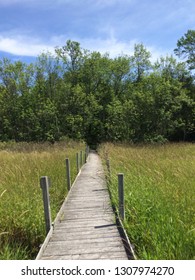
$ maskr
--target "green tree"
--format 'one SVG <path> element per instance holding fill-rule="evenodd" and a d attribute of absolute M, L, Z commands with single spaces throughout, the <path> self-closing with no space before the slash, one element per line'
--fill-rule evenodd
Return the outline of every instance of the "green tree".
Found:
<path fill-rule="evenodd" d="M 182 58 L 186 59 L 187 64 L 188 62 L 189 68 L 191 70 L 195 69 L 195 30 L 188 30 L 177 42 L 177 48 L 174 49 L 175 54 Z"/>
<path fill-rule="evenodd" d="M 45 53 L 43 53 L 37 57 L 35 64 L 34 74 L 35 78 L 34 77 L 35 83 L 34 88 L 35 94 L 40 95 L 44 98 L 44 97 L 49 98 L 52 100 L 55 99 L 58 92 L 61 80 L 64 73 L 64 70 L 61 63 L 60 64 L 59 58 L 53 55 L 49 52 Z"/>
<path fill-rule="evenodd" d="M 115 96 L 123 96 L 126 90 L 126 81 L 127 81 L 129 77 L 130 67 L 130 58 L 127 56 L 120 56 L 116 58 L 114 58 L 111 62 L 111 72 L 112 76 L 111 77 L 111 81 L 113 89 Z"/>
<path fill-rule="evenodd" d="M 135 44 L 134 49 L 134 54 L 135 55 L 131 56 L 132 69 L 133 73 L 133 81 L 134 79 L 137 83 L 138 82 L 141 80 L 145 73 L 147 73 L 150 68 L 151 70 L 151 64 L 150 60 L 151 54 L 144 46 L 143 44 Z"/>
<path fill-rule="evenodd" d="M 5 87 L 10 96 L 17 95 L 21 95 L 25 92 L 31 90 L 31 89 L 33 82 L 33 65 L 31 64 L 28 65 L 19 61 L 12 63 L 9 59 L 3 58 L 0 62 L 0 80 L 1 84 Z"/>
<path fill-rule="evenodd" d="M 152 66 L 150 60 L 151 53 L 141 44 L 135 44 L 134 55 L 130 57 L 122 55 L 113 59 L 107 54 L 83 50 L 78 42 L 68 40 L 65 46 L 56 49 L 56 56 L 46 52 L 39 56 L 34 64 L 26 64 L 19 61 L 13 62 L 7 59 L 0 60 L 0 140 L 33 141 L 56 141 L 62 136 L 68 136 L 75 139 L 84 139 L 88 144 L 95 145 L 104 141 L 131 141 L 138 142 L 142 141 L 177 140 L 193 140 L 195 135 L 195 88 L 192 75 L 184 62 L 179 62 L 172 56 L 162 57 Z M 193 63 L 193 53 L 186 48 L 184 52 L 190 56 L 189 63 Z M 183 40 L 179 46 L 187 42 Z"/>
<path fill-rule="evenodd" d="M 37 131 L 39 136 L 39 141 L 48 141 L 52 143 L 53 143 L 57 140 L 59 140 L 59 135 L 60 137 L 59 130 L 59 123 L 58 118 L 57 109 L 54 103 L 54 102 L 49 99 L 47 99 L 42 102 L 40 102 L 39 106 L 40 107 L 36 109 L 36 114 L 38 118 L 39 122 L 39 124 L 37 124 L 36 130 L 40 129 L 40 131 Z"/>
<path fill-rule="evenodd" d="M 1 138 L 4 139 L 11 140 L 9 139 L 19 140 L 19 134 L 20 120 L 19 122 L 21 112 L 20 110 L 21 106 L 20 105 L 21 97 L 27 94 L 31 91 L 33 80 L 32 76 L 33 74 L 33 69 L 32 64 L 27 65 L 19 61 L 13 63 L 7 59 L 2 59 L 0 62 L 0 78 L 2 91 L 1 89 L 2 96 L 1 97 L 2 105 L 1 110 L 2 134 Z"/>
<path fill-rule="evenodd" d="M 67 40 L 66 45 L 61 47 L 62 48 L 57 47 L 55 50 L 55 51 L 57 55 L 63 62 L 65 66 L 66 70 L 65 76 L 66 76 L 69 82 L 71 82 L 72 86 L 75 86 L 78 82 L 78 76 L 79 70 L 81 66 L 83 58 L 83 51 L 80 46 L 80 43 L 75 41 Z"/>
<path fill-rule="evenodd" d="M 161 76 L 165 78 L 165 80 L 178 80 L 182 82 L 185 82 L 186 80 L 190 75 L 189 71 L 186 68 L 186 64 L 183 62 L 178 62 L 172 55 L 170 56 L 162 57 L 154 63 L 154 72 L 158 72 Z"/>
<path fill-rule="evenodd" d="M 74 86 L 73 88 L 71 84 L 64 83 L 63 87 L 62 88 L 57 102 L 56 103 L 57 110 L 59 123 L 60 133 L 61 136 L 66 135 L 70 137 L 70 138 L 79 139 L 83 139 L 85 134 L 85 128 L 90 117 L 89 114 L 89 107 L 87 107 L 87 99 L 86 94 L 79 85 Z"/>
<path fill-rule="evenodd" d="M 105 140 L 110 141 L 132 141 L 134 136 L 134 123 L 136 118 L 135 113 L 135 107 L 132 101 L 133 100 L 130 100 L 120 101 L 116 96 L 112 101 L 107 107 L 107 117 L 105 125 L 106 135 Z"/>
<path fill-rule="evenodd" d="M 99 143 L 105 139 L 105 124 L 107 116 L 107 112 L 106 109 L 108 104 L 112 101 L 114 93 L 113 89 L 112 78 L 112 61 L 107 54 L 102 55 L 98 52 L 94 52 L 90 53 L 86 53 L 85 57 L 84 57 L 82 66 L 79 73 L 80 77 L 79 81 L 82 88 L 84 92 L 86 92 L 87 97 L 87 101 L 88 107 L 91 112 L 90 117 L 88 123 L 86 134 L 86 138 L 88 142 L 95 145 Z"/>

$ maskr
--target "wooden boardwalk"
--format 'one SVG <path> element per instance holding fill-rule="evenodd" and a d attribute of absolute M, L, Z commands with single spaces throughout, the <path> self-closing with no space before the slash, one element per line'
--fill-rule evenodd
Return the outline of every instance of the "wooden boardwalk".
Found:
<path fill-rule="evenodd" d="M 63 205 L 55 220 L 53 228 L 49 233 L 36 259 L 47 260 L 55 260 L 59 259 L 66 260 L 74 260 L 79 259 L 84 260 L 97 259 L 124 259 L 128 259 L 124 246 L 115 221 L 115 215 L 110 204 L 110 197 L 106 185 L 103 170 L 99 156 L 92 151 L 89 155 L 87 162 L 82 168 Z"/>

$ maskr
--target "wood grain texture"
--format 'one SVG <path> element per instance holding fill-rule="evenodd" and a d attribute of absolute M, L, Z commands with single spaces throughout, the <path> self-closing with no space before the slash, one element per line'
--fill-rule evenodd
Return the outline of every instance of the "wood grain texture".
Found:
<path fill-rule="evenodd" d="M 83 260 L 100 259 L 128 259 L 123 243 L 117 228 L 114 214 L 110 203 L 110 199 L 106 184 L 103 170 L 100 158 L 95 152 L 90 152 L 86 164 L 82 167 L 81 171 L 73 185 L 69 194 L 55 220 L 53 232 L 37 259 L 54 260 L 58 259 L 65 260 L 74 260 L 79 259 Z"/>

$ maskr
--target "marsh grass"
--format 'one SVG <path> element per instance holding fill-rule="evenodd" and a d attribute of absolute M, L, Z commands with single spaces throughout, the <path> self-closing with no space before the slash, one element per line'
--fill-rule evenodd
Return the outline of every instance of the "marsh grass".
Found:
<path fill-rule="evenodd" d="M 112 197 L 112 203 L 118 207 L 117 174 L 123 172 L 125 180 L 125 200 L 126 218 L 124 224 L 130 239 L 134 246 L 138 258 L 143 259 L 195 259 L 195 145 L 191 144 L 168 144 L 161 146 L 140 146 L 114 145 L 109 143 L 101 146 L 100 151 L 100 155 L 104 158 L 108 155 L 111 165 L 111 182 L 109 186 Z"/>
<path fill-rule="evenodd" d="M 0 143 L 0 259 L 33 259 L 39 250 L 39 246 L 43 241 L 45 237 L 45 229 L 42 196 L 40 185 L 40 176 L 50 176 L 52 184 L 50 190 L 50 199 L 52 218 L 53 221 L 67 193 L 65 161 L 66 156 L 70 159 L 71 167 L 71 176 L 73 181 L 76 175 L 76 153 L 84 148 L 84 144 L 71 141 L 67 143 L 60 143 L 53 145 L 48 144 L 6 143 Z"/>

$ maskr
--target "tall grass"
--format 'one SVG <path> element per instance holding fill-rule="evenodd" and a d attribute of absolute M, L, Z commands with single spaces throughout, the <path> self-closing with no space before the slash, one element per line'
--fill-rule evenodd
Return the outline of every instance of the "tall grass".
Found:
<path fill-rule="evenodd" d="M 50 176 L 52 184 L 50 190 L 50 200 L 52 217 L 53 221 L 67 193 L 66 173 L 65 164 L 65 158 L 69 157 L 71 165 L 71 176 L 73 180 L 76 175 L 76 152 L 82 150 L 85 146 L 81 143 L 68 142 L 66 143 L 60 143 L 53 145 L 48 144 L 6 143 L 0 143 L 0 259 L 33 259 L 39 250 L 39 245 L 43 242 L 45 235 L 44 213 L 43 208 L 42 195 L 40 185 L 40 176 Z"/>
<path fill-rule="evenodd" d="M 161 146 L 133 146 L 106 144 L 101 146 L 100 151 L 102 158 L 109 157 L 111 164 L 111 178 L 110 189 L 112 197 L 112 201 L 118 208 L 117 177 L 117 173 L 124 172 L 125 188 L 125 199 L 126 217 L 124 224 L 130 239 L 134 246 L 138 258 L 143 259 L 195 259 L 195 145 L 191 144 L 169 144 Z"/>

